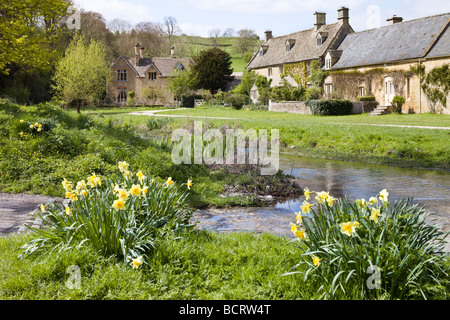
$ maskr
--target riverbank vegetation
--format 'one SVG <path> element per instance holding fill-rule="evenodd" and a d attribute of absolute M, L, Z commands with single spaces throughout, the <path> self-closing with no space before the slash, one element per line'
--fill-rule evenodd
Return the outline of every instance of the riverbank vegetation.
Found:
<path fill-rule="evenodd" d="M 235 110 L 231 108 L 209 106 L 160 112 L 158 115 L 183 116 L 179 118 L 167 118 L 161 126 L 147 134 L 160 137 L 169 137 L 175 128 L 184 128 L 192 126 L 193 120 L 203 120 L 203 127 L 218 128 L 225 126 L 232 128 L 251 129 L 280 129 L 280 151 L 311 157 L 393 165 L 411 167 L 434 168 L 448 170 L 450 166 L 450 153 L 447 142 L 450 137 L 450 129 L 436 129 L 414 128 L 418 126 L 450 128 L 450 116 L 446 115 L 424 114 L 399 115 L 393 114 L 376 117 L 371 117 L 366 114 L 346 116 L 329 116 L 325 117 L 253 110 Z M 138 127 L 144 127 L 149 118 L 130 115 L 124 110 L 117 110 L 115 114 L 103 115 L 116 119 L 120 119 Z M 91 114 L 102 116 L 102 110 L 90 111 Z"/>

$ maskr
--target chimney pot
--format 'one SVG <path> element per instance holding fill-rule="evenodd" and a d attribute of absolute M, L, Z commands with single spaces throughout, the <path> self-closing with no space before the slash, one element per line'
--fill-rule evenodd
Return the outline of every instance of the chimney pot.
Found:
<path fill-rule="evenodd" d="M 269 39 L 273 38 L 272 32 L 271 30 L 267 30 L 266 32 L 265 30 L 265 39 L 266 43 Z"/>
<path fill-rule="evenodd" d="M 321 26 L 326 24 L 326 13 L 322 12 L 315 12 L 314 14 L 315 18 L 314 21 L 315 31 L 317 31 L 319 30 Z"/>
<path fill-rule="evenodd" d="M 396 23 L 399 23 L 403 21 L 403 18 L 402 17 L 398 17 L 395 15 L 391 16 L 393 17 L 387 19 L 388 25 L 392 25 Z"/>
<path fill-rule="evenodd" d="M 338 9 L 338 21 L 339 21 L 343 24 L 348 24 L 349 22 L 349 9 L 345 7 L 342 7 Z"/>
<path fill-rule="evenodd" d="M 175 58 L 175 48 L 173 47 L 171 47 L 171 58 Z"/>
<path fill-rule="evenodd" d="M 139 45 L 137 42 L 135 45 L 135 65 L 139 65 L 140 61 Z"/>

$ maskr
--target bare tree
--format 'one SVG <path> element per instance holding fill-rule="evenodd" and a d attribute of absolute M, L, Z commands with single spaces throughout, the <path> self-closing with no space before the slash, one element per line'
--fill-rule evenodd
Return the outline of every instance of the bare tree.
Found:
<path fill-rule="evenodd" d="M 131 23 L 126 20 L 125 20 L 117 18 L 112 20 L 107 24 L 108 29 L 113 33 L 117 33 L 119 34 L 123 33 L 127 33 L 131 31 L 132 27 Z"/>
<path fill-rule="evenodd" d="M 221 33 L 221 29 L 217 28 L 209 30 L 209 36 L 212 40 L 214 48 L 215 47 L 217 46 L 217 39 L 220 35 Z"/>
<path fill-rule="evenodd" d="M 177 20 L 174 17 L 170 16 L 164 18 L 164 23 L 163 23 L 165 30 L 166 35 L 168 36 L 169 44 L 170 48 L 172 46 L 173 38 L 174 36 L 179 34 L 181 33 L 181 29 L 179 28 Z"/>
<path fill-rule="evenodd" d="M 166 45 L 162 36 L 164 32 L 161 25 L 157 23 L 147 22 L 140 22 L 135 27 L 136 35 L 135 42 L 138 43 L 145 48 L 145 49 L 150 56 L 167 56 L 170 52 Z"/>
<path fill-rule="evenodd" d="M 259 38 L 255 31 L 251 29 L 242 29 L 238 31 L 239 38 L 234 42 L 233 48 L 234 52 L 238 53 L 242 56 L 247 52 L 253 51 L 257 47 Z"/>
<path fill-rule="evenodd" d="M 235 32 L 233 28 L 228 28 L 224 31 L 223 36 L 223 37 L 227 37 L 229 38 L 234 36 Z"/>

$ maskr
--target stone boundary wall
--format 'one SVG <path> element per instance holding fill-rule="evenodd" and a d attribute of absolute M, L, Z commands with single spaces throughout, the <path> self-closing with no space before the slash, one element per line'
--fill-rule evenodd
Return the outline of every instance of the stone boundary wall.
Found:
<path fill-rule="evenodd" d="M 269 100 L 269 111 L 278 112 L 282 112 L 300 114 L 311 114 L 310 108 L 306 105 L 306 101 L 290 101 L 276 102 Z M 368 113 L 374 110 L 378 104 L 377 102 L 352 102 L 353 106 L 352 110 L 352 114 L 360 114 L 364 112 Z"/>
<path fill-rule="evenodd" d="M 307 106 L 305 101 L 290 101 L 276 102 L 269 100 L 269 111 L 278 112 L 283 112 L 301 114 L 311 114 L 310 108 Z"/>

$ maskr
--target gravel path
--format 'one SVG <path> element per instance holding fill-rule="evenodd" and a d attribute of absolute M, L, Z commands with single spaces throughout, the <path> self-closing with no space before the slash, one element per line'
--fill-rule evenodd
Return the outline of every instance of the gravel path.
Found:
<path fill-rule="evenodd" d="M 39 195 L 19 194 L 0 193 L 0 236 L 4 236 L 12 233 L 23 232 L 28 229 L 20 226 L 27 225 L 32 226 L 37 224 L 34 213 L 38 210 L 41 204 L 46 204 L 57 201 L 62 201 L 62 199 L 52 197 L 48 197 Z"/>

